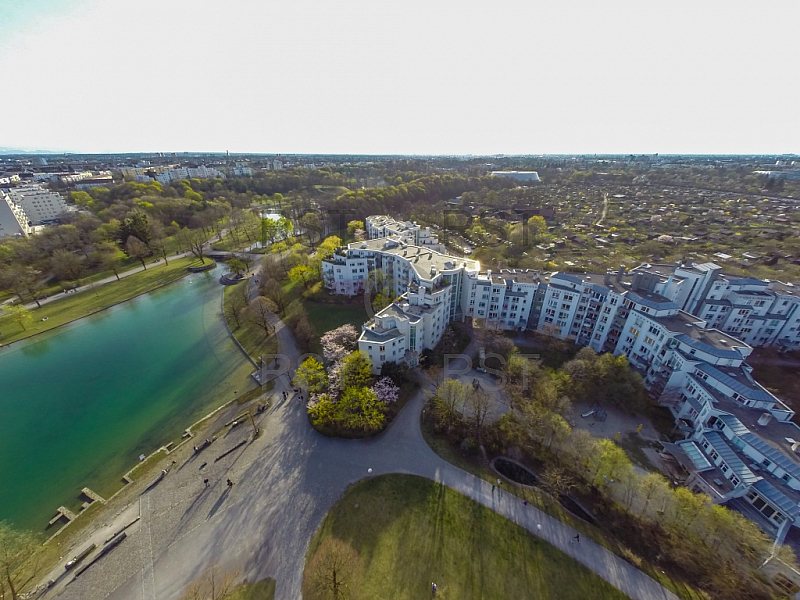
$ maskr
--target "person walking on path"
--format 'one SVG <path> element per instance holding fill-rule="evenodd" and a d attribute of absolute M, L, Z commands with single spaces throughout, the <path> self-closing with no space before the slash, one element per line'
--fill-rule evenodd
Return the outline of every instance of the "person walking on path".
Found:
<path fill-rule="evenodd" d="M 580 543 L 580 534 L 578 533 L 577 535 L 573 537 L 571 543 Z"/>
<path fill-rule="evenodd" d="M 496 487 L 496 486 L 493 482 L 492 487 L 492 494 L 494 494 Z"/>
<path fill-rule="evenodd" d="M 210 479 L 206 478 L 202 481 L 204 482 L 204 487 L 207 488 L 209 487 L 209 480 Z"/>
<path fill-rule="evenodd" d="M 234 484 L 229 477 L 227 480 L 227 485 L 230 490 L 234 485 Z"/>
<path fill-rule="evenodd" d="M 432 582 L 431 585 L 431 593 L 432 597 L 435 597 L 437 592 L 437 586 L 435 582 Z"/>

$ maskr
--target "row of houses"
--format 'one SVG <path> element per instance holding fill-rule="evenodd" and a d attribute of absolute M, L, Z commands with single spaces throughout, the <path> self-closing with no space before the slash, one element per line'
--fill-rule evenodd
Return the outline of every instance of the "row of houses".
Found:
<path fill-rule="evenodd" d="M 477 261 L 447 255 L 407 241 L 410 237 L 392 234 L 341 248 L 322 264 L 323 284 L 334 293 L 356 296 L 377 280 L 398 299 L 365 323 L 357 346 L 371 357 L 376 373 L 385 362 L 399 361 L 415 366 L 424 350 L 435 348 L 450 321 L 470 318 L 483 320 L 487 325 L 509 330 L 536 330 L 601 351 L 625 356 L 642 375 L 651 394 L 671 410 L 684 440 L 664 446 L 680 466 L 687 486 L 745 514 L 782 543 L 794 524 L 800 525 L 800 428 L 791 421 L 794 411 L 755 381 L 746 360 L 754 346 L 800 347 L 800 297 L 793 285 L 727 275 L 715 263 L 640 266 L 601 274 L 548 273 L 530 270 L 482 271 Z"/>

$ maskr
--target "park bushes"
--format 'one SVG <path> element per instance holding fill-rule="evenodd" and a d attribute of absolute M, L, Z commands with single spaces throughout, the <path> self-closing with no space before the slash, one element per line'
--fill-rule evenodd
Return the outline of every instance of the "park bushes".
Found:
<path fill-rule="evenodd" d="M 392 409 L 401 397 L 400 388 L 390 376 L 375 377 L 372 373 L 372 363 L 367 355 L 355 349 L 358 331 L 352 325 L 345 325 L 325 334 L 321 340 L 326 367 L 315 358 L 309 357 L 296 370 L 294 381 L 308 396 L 308 412 L 311 423 L 319 432 L 329 435 L 344 437 L 363 437 L 376 434 L 384 429 L 390 417 L 395 414 Z M 402 373 L 401 369 L 389 369 L 389 373 L 397 377 Z"/>
<path fill-rule="evenodd" d="M 605 533 L 627 549 L 629 560 L 653 564 L 673 577 L 706 592 L 715 599 L 770 599 L 771 591 L 758 568 L 770 555 L 770 542 L 751 521 L 736 512 L 712 503 L 708 496 L 677 487 L 658 473 L 643 474 L 635 470 L 625 451 L 612 440 L 596 438 L 586 431 L 569 426 L 573 398 L 601 398 L 603 403 L 636 412 L 644 409 L 647 401 L 641 379 L 622 359 L 607 355 L 597 355 L 587 347 L 560 369 L 548 369 L 512 350 L 504 366 L 507 395 L 513 409 L 490 426 L 483 421 L 477 389 L 453 379 L 444 379 L 429 406 L 434 430 L 462 453 L 476 455 L 481 446 L 491 455 L 512 454 L 537 467 L 545 487 L 555 495 L 563 494 L 578 498 L 584 506 L 590 507 Z M 783 559 L 793 565 L 792 551 L 782 547 Z"/>

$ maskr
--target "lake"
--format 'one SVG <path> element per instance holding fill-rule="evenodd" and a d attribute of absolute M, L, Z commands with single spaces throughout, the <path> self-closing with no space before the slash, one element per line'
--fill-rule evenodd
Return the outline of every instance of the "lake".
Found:
<path fill-rule="evenodd" d="M 61 328 L 0 350 L 0 521 L 7 520 L 20 527 L 42 530 L 61 504 L 76 512 L 80 507 L 77 497 L 85 486 L 106 497 L 122 487 L 121 476 L 138 462 L 138 457 L 179 438 L 184 429 L 216 407 L 255 385 L 249 374 L 255 369 L 232 341 L 221 315 L 222 288 L 218 270 L 191 275 L 177 282 Z"/>

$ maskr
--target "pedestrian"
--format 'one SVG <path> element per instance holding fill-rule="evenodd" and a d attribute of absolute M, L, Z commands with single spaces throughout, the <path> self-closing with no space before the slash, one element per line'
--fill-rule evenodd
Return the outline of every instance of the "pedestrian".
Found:
<path fill-rule="evenodd" d="M 497 485 L 498 487 L 501 486 L 501 482 L 502 483 L 500 479 L 498 477 L 497 481 Z"/>
<path fill-rule="evenodd" d="M 204 481 L 204 487 L 207 488 L 209 487 L 209 480 L 210 479 L 206 478 L 202 481 Z"/>
<path fill-rule="evenodd" d="M 542 525 L 541 524 L 537 524 L 537 529 L 540 533 L 542 529 Z"/>
<path fill-rule="evenodd" d="M 526 499 L 523 503 L 524 506 L 527 507 L 528 503 Z"/>
<path fill-rule="evenodd" d="M 234 485 L 234 484 L 229 477 L 227 480 L 227 485 L 229 489 L 233 487 Z"/>
<path fill-rule="evenodd" d="M 436 595 L 437 590 L 437 586 L 435 582 L 432 582 L 431 587 L 432 597 L 435 597 Z"/>
<path fill-rule="evenodd" d="M 496 486 L 493 482 L 492 487 L 492 494 L 494 494 L 496 487 Z"/>
<path fill-rule="evenodd" d="M 580 543 L 580 535 L 579 533 L 572 539 L 574 540 L 578 543 Z"/>

